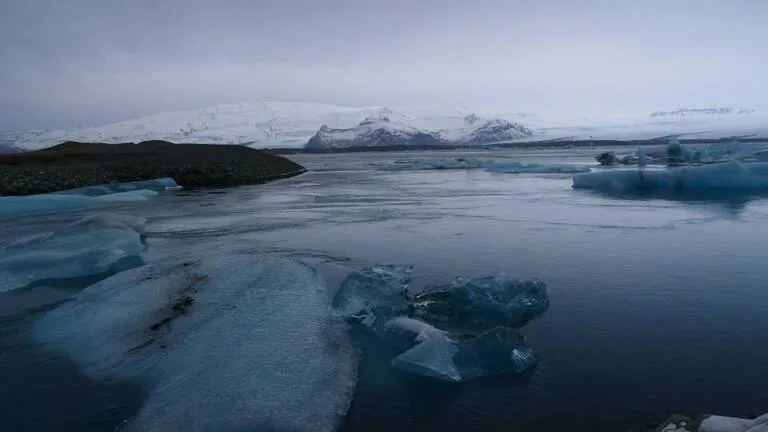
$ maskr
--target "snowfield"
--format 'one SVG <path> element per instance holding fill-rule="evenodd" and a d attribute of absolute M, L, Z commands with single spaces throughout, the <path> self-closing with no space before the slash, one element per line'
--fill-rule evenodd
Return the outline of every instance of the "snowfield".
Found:
<path fill-rule="evenodd" d="M 258 148 L 302 147 L 325 126 L 332 130 L 352 130 L 366 120 L 387 118 L 394 125 L 400 125 L 405 129 L 417 129 L 454 144 L 487 144 L 494 140 L 509 141 L 528 141 L 582 139 L 647 139 L 676 135 L 682 138 L 768 137 L 768 117 L 751 110 L 708 109 L 691 110 L 698 115 L 679 115 L 680 110 L 666 112 L 662 115 L 618 119 L 550 118 L 520 112 L 441 108 L 399 107 L 350 107 L 314 103 L 259 102 L 223 105 L 194 110 L 166 112 L 102 126 L 86 127 L 69 130 L 39 130 L 0 135 L 0 142 L 6 146 L 32 150 L 51 146 L 68 140 L 105 143 L 136 142 L 155 139 L 184 143 L 242 144 Z M 474 135 L 479 128 L 483 132 L 479 138 Z"/>

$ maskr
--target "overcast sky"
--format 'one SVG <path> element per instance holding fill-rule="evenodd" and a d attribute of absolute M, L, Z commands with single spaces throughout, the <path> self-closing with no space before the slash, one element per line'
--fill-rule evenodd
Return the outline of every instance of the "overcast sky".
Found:
<path fill-rule="evenodd" d="M 196 108 L 218 104 L 266 100 L 308 101 L 352 105 L 442 105 L 579 115 L 630 113 L 689 106 L 731 105 L 761 108 L 768 93 L 768 0 L 319 0 L 0 0 L 0 131 L 102 124 L 166 110 Z"/>

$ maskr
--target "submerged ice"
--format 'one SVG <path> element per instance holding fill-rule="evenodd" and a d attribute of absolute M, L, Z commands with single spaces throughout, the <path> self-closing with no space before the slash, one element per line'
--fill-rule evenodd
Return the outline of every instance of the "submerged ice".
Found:
<path fill-rule="evenodd" d="M 80 277 L 99 274 L 120 268 L 132 267 L 141 264 L 140 254 L 144 251 L 145 247 L 142 236 L 145 228 L 146 219 L 123 215 L 106 214 L 86 217 L 52 232 L 44 233 L 21 239 L 0 248 L 0 292 L 16 289 L 41 281 Z"/>
<path fill-rule="evenodd" d="M 407 288 L 413 267 L 388 265 L 371 267 L 349 274 L 333 301 L 335 315 L 369 330 L 383 343 L 393 346 L 402 352 L 392 360 L 392 366 L 408 372 L 448 381 L 457 382 L 488 375 L 517 374 L 531 369 L 538 361 L 523 337 L 515 330 L 546 311 L 550 305 L 545 283 L 536 280 L 526 281 L 511 280 L 502 275 L 473 279 L 459 277 L 448 285 L 430 286 L 409 293 Z"/>
<path fill-rule="evenodd" d="M 142 407 L 125 428 L 130 431 L 230 431 L 255 430 L 333 431 L 346 412 L 355 386 L 357 355 L 342 326 L 329 315 L 324 283 L 314 270 L 296 261 L 221 252 L 204 258 L 176 259 L 123 272 L 87 288 L 71 301 L 48 313 L 35 324 L 35 334 L 45 348 L 67 354 L 93 379 L 131 383 L 141 387 L 149 394 Z"/>

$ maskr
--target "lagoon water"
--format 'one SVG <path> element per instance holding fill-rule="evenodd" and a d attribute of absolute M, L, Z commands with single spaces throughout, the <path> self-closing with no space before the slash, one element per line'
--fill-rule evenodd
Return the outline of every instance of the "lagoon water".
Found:
<path fill-rule="evenodd" d="M 229 250 L 294 258 L 316 268 L 332 290 L 352 270 L 376 264 L 414 264 L 414 286 L 446 283 L 458 276 L 476 277 L 504 273 L 520 279 L 539 278 L 549 285 L 551 309 L 521 330 L 542 361 L 532 373 L 522 377 L 490 377 L 455 385 L 409 375 L 389 367 L 388 353 L 364 342 L 356 392 L 341 430 L 393 430 L 620 431 L 659 423 L 672 413 L 692 414 L 713 413 L 745 417 L 768 410 L 768 347 L 765 343 L 768 326 L 768 228 L 768 196 L 726 194 L 701 196 L 617 196 L 572 189 L 569 174 L 501 174 L 478 170 L 385 171 L 374 168 L 377 164 L 436 155 L 412 152 L 290 156 L 311 170 L 305 175 L 265 185 L 159 195 L 145 202 L 123 203 L 107 209 L 20 217 L 0 220 L 0 244 L 54 229 L 92 212 L 109 212 L 148 217 L 146 262 L 183 250 L 197 257 Z M 123 383 L 92 382 L 66 357 L 39 348 L 29 329 L 39 317 L 92 281 L 80 280 L 68 285 L 43 286 L 0 293 L 0 430 L 38 431 L 51 430 L 110 431 L 139 408 L 146 394 Z M 439 157 L 491 157 L 532 163 L 593 164 L 596 148 L 471 153 L 439 152 Z"/>

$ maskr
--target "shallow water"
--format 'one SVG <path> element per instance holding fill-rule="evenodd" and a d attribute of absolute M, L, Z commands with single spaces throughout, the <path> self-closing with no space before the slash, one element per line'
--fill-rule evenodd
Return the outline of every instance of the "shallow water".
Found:
<path fill-rule="evenodd" d="M 365 343 L 358 387 L 343 430 L 415 430 L 616 431 L 660 422 L 673 412 L 696 416 L 707 411 L 743 417 L 767 411 L 768 396 L 761 387 L 768 378 L 768 352 L 762 336 L 768 327 L 765 252 L 768 236 L 768 198 L 726 195 L 617 197 L 571 189 L 570 175 L 493 174 L 483 171 L 384 172 L 371 169 L 369 164 L 426 155 L 417 154 L 292 155 L 312 171 L 299 177 L 261 186 L 214 191 L 195 191 L 153 198 L 146 203 L 126 204 L 113 210 L 148 217 L 148 261 L 182 250 L 214 254 L 220 249 L 230 248 L 297 258 L 317 268 L 333 288 L 352 270 L 376 263 L 415 264 L 414 286 L 445 283 L 457 276 L 481 276 L 503 272 L 518 278 L 540 278 L 549 284 L 551 306 L 548 312 L 521 330 L 542 361 L 529 377 L 488 378 L 454 386 L 404 374 L 389 367 L 387 353 Z M 141 395 L 128 388 L 89 383 L 68 360 L 39 352 L 25 334 L 36 310 L 66 298 L 76 287 L 41 287 L 25 292 L 13 292 L 0 296 L 0 417 L 8 430 L 48 430 L 57 425 L 74 430 L 110 430 L 141 403 Z M 526 162 L 592 163 L 595 149 L 562 149 L 554 151 L 477 152 L 475 156 L 509 158 Z M 78 212 L 0 221 L 0 243 L 76 219 Z M 473 154 L 439 152 L 439 156 Z"/>

